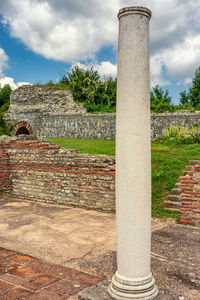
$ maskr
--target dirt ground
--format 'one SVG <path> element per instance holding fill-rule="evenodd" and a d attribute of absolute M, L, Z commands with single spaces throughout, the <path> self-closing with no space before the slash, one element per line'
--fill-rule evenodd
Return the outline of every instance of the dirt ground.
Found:
<path fill-rule="evenodd" d="M 114 273 L 116 269 L 116 252 L 115 215 L 90 210 L 45 204 L 8 198 L 2 198 L 0 201 L 0 247 L 20 252 L 48 262 L 55 263 L 70 268 L 105 278 L 110 278 Z M 152 220 L 152 238 L 151 269 L 156 281 L 157 287 L 169 289 L 185 297 L 189 300 L 200 300 L 200 229 L 158 220 Z"/>

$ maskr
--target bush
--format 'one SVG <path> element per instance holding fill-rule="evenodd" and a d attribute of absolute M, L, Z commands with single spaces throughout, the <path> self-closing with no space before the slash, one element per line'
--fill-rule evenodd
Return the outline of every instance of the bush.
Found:
<path fill-rule="evenodd" d="M 191 128 L 187 128 L 183 126 L 179 126 L 177 125 L 173 126 L 171 122 L 169 129 L 164 129 L 163 132 L 163 136 L 161 140 L 165 143 L 185 144 L 189 144 L 200 143 L 200 131 L 199 126 L 198 124 L 194 124 Z"/>
<path fill-rule="evenodd" d="M 101 81 L 99 73 L 92 68 L 88 70 L 81 69 L 77 66 L 68 72 L 66 76 L 63 76 L 59 84 L 55 85 L 59 88 L 60 86 L 61 88 L 66 87 L 70 89 L 73 95 L 74 101 L 81 102 L 84 106 L 88 112 L 114 112 L 116 109 L 116 78 L 114 81 L 111 77 L 106 81 Z"/>
<path fill-rule="evenodd" d="M 7 85 L 5 86 L 0 91 L 0 135 L 7 134 L 5 135 L 10 135 L 11 132 L 13 128 L 13 125 L 9 123 L 7 124 L 3 119 L 3 115 L 5 114 L 9 107 L 10 101 L 10 96 L 12 91 L 9 85 Z"/>

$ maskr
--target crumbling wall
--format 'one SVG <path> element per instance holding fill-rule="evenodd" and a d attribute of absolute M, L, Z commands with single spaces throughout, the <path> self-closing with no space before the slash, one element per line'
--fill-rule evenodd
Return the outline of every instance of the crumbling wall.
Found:
<path fill-rule="evenodd" d="M 53 143 L 42 140 L 35 139 L 28 136 L 26 138 L 19 136 L 3 142 L 4 153 L 1 152 L 1 159 L 5 160 L 5 156 L 10 158 L 10 168 L 12 183 L 12 196 L 22 199 L 59 204 L 71 205 L 88 208 L 98 209 L 106 211 L 115 211 L 115 205 L 114 185 L 115 181 L 115 158 L 103 155 L 96 155 L 82 154 L 75 150 L 69 150 L 61 148 Z M 0 181 L 0 191 L 3 187 Z"/>
<path fill-rule="evenodd" d="M 22 86 L 14 91 L 11 96 L 11 103 L 8 111 L 4 117 L 5 121 L 11 122 L 14 126 L 14 133 L 17 129 L 15 126 L 21 122 L 26 122 L 32 130 L 34 135 L 38 137 L 54 137 L 77 138 L 108 139 L 115 139 L 115 129 L 116 117 L 114 113 L 99 114 L 101 113 L 93 114 L 86 113 L 86 110 L 81 103 L 75 102 L 70 91 L 66 90 L 55 89 L 49 86 L 41 85 L 35 85 L 33 86 Z M 173 113 L 151 114 L 151 138 L 154 139 L 162 136 L 163 129 L 168 128 L 170 124 L 189 127 L 195 123 L 200 124 L 200 120 L 199 115 L 195 112 L 175 112 Z"/>
<path fill-rule="evenodd" d="M 180 219 L 180 223 L 193 225 L 196 226 L 200 227 L 200 161 L 190 161 L 190 169 L 188 173 L 184 176 L 180 176 L 180 186 L 181 192 L 180 196 L 181 204 L 180 208 L 181 214 Z"/>
<path fill-rule="evenodd" d="M 10 160 L 9 156 L 4 149 L 3 145 L 1 143 L 0 146 L 0 196 L 3 196 L 11 193 L 12 188 L 11 173 Z"/>

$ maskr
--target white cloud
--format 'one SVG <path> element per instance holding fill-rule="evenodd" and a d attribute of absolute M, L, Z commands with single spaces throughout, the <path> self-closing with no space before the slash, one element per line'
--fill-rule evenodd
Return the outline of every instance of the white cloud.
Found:
<path fill-rule="evenodd" d="M 18 87 L 26 85 L 33 85 L 31 83 L 25 82 L 18 82 L 16 83 L 17 87 Z"/>
<path fill-rule="evenodd" d="M 13 78 L 9 77 L 4 77 L 0 79 L 0 88 L 3 88 L 5 85 L 9 85 L 10 86 L 12 90 L 14 90 L 23 85 L 32 85 L 29 83 L 25 82 L 21 82 L 15 83 Z"/>
<path fill-rule="evenodd" d="M 8 84 L 11 88 L 13 90 L 15 90 L 17 87 L 16 83 L 15 83 L 13 78 L 9 77 L 5 77 L 1 79 L 0 80 L 0 87 L 2 88 L 6 85 Z"/>
<path fill-rule="evenodd" d="M 92 69 L 97 70 L 102 78 L 102 79 L 106 79 L 110 77 L 112 77 L 114 79 L 117 75 L 117 65 L 112 63 L 108 61 L 103 61 L 99 64 L 92 63 L 88 64 L 83 64 L 79 62 L 75 62 L 71 67 L 71 69 L 77 66 L 83 69 L 83 70 L 87 70 L 91 68 L 94 68 Z"/>
<path fill-rule="evenodd" d="M 5 52 L 1 47 L 0 49 L 0 78 L 4 77 L 3 76 L 3 72 L 6 67 L 7 67 L 8 57 Z"/>
<path fill-rule="evenodd" d="M 195 69 L 199 66 L 200 48 L 200 1 L 166 0 L 100 0 L 72 0 L 9 0 L 1 2 L 0 12 L 3 16 L 3 23 L 10 25 L 10 32 L 12 36 L 18 38 L 31 50 L 49 59 L 53 59 L 72 63 L 75 61 L 83 61 L 89 59 L 96 60 L 95 56 L 102 46 L 106 46 L 110 45 L 116 47 L 117 43 L 117 32 L 118 28 L 117 13 L 121 7 L 135 5 L 140 5 L 149 7 L 153 13 L 151 21 L 151 63 L 152 85 L 156 84 L 165 85 L 169 83 L 163 74 L 163 68 L 170 79 L 182 82 L 184 82 L 191 78 Z M 99 63 L 99 71 L 103 74 L 115 73 L 114 66 L 108 62 Z"/>
<path fill-rule="evenodd" d="M 164 86 L 168 84 L 170 84 L 170 82 L 164 79 L 163 72 L 164 62 L 159 55 L 153 55 L 151 58 L 150 62 L 151 70 L 151 87 L 155 87 L 157 85 Z"/>

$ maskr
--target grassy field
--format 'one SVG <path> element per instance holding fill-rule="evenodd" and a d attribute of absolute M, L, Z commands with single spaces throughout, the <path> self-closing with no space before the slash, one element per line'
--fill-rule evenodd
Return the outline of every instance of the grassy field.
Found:
<path fill-rule="evenodd" d="M 200 159 L 200 144 L 182 145 L 167 145 L 159 143 L 152 143 L 152 216 L 159 218 L 178 218 L 179 213 L 171 211 L 165 209 L 163 205 L 163 199 L 169 194 L 175 183 L 179 180 L 179 176 L 182 175 L 189 160 L 195 160 Z M 111 140 L 97 140 L 75 139 L 53 138 L 46 138 L 63 147 L 70 149 L 75 149 L 83 153 L 98 154 L 115 155 L 115 141 Z"/>

